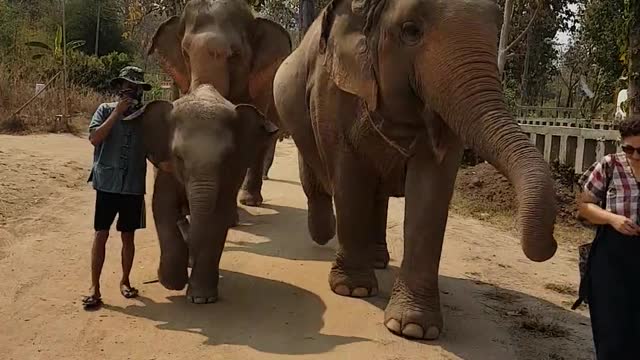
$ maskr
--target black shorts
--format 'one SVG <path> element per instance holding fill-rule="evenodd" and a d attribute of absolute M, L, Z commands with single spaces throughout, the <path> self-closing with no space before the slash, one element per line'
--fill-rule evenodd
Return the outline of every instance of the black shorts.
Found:
<path fill-rule="evenodd" d="M 120 232 L 133 232 L 136 230 L 145 228 L 146 224 L 146 213 L 144 195 L 129 195 L 103 192 L 97 190 L 96 200 L 94 222 L 94 227 L 95 231 L 109 231 L 117 213 L 118 219 L 116 229 Z"/>

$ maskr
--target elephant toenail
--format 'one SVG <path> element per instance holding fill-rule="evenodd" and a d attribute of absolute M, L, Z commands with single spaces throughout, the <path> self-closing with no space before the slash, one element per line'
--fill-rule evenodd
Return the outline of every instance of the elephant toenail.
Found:
<path fill-rule="evenodd" d="M 368 289 L 359 287 L 359 288 L 354 289 L 352 293 L 350 294 L 354 297 L 365 297 L 369 296 L 369 291 Z"/>
<path fill-rule="evenodd" d="M 338 294 L 344 296 L 350 296 L 351 294 L 351 293 L 349 289 L 346 285 L 337 285 L 333 291 Z"/>
<path fill-rule="evenodd" d="M 434 326 L 430 326 L 432 327 L 429 327 L 424 337 L 425 339 L 430 340 L 434 340 L 438 338 L 440 334 L 440 329 Z"/>
<path fill-rule="evenodd" d="M 424 331 L 422 327 L 416 324 L 409 323 L 411 324 L 406 325 L 402 331 L 403 335 L 411 338 L 422 339 L 424 336 Z"/>
<path fill-rule="evenodd" d="M 401 323 L 395 319 L 390 319 L 385 325 L 391 332 L 399 334 L 400 332 L 401 334 Z"/>

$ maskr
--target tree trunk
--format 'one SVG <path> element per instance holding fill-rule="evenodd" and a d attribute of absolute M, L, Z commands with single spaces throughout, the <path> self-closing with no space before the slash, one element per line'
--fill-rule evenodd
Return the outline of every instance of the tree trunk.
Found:
<path fill-rule="evenodd" d="M 529 104 L 528 93 L 528 84 L 530 61 L 531 35 L 530 37 L 527 33 L 527 38 L 525 56 L 525 60 L 524 67 L 521 79 L 521 95 L 520 104 Z"/>
<path fill-rule="evenodd" d="M 507 44 L 511 29 L 511 20 L 513 12 L 514 4 L 514 0 L 505 0 L 504 8 L 503 21 L 500 35 L 500 39 L 498 51 L 498 67 L 500 76 L 502 76 L 505 68 L 506 62 L 507 53 L 506 52 Z"/>
<path fill-rule="evenodd" d="M 96 21 L 97 21 L 96 25 L 95 36 L 95 43 L 94 54 L 97 58 L 99 54 L 100 29 L 101 15 L 102 5 L 101 1 L 98 1 L 97 6 L 97 17 Z"/>
<path fill-rule="evenodd" d="M 301 41 L 309 28 L 315 19 L 316 15 L 316 0 L 300 0 L 299 5 L 298 24 L 299 22 L 299 40 Z"/>
<path fill-rule="evenodd" d="M 640 21 L 638 18 L 640 15 L 640 4 L 633 5 L 632 12 L 636 15 L 632 17 L 635 19 L 634 23 L 630 24 L 629 43 L 628 52 L 629 50 L 629 75 L 628 98 L 629 103 L 628 110 L 628 118 L 630 119 L 636 115 L 640 115 Z"/>

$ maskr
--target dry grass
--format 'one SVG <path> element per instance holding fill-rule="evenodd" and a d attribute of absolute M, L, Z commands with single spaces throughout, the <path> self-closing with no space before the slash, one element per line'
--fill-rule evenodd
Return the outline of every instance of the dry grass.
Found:
<path fill-rule="evenodd" d="M 577 290 L 574 285 L 564 284 L 556 284 L 550 283 L 545 285 L 546 290 L 547 289 L 563 295 L 573 296 L 577 296 Z"/>
<path fill-rule="evenodd" d="M 570 334 L 569 330 L 554 322 L 544 320 L 541 316 L 536 315 L 534 316 L 530 316 L 521 322 L 521 328 L 530 332 L 550 338 L 559 338 L 568 337 Z"/>
<path fill-rule="evenodd" d="M 505 231 L 516 237 L 520 236 L 517 221 L 517 216 L 515 212 L 506 210 L 483 207 L 484 203 L 480 204 L 476 201 L 472 201 L 459 192 L 455 192 L 451 202 L 451 211 L 458 215 L 485 221 L 503 231 Z M 575 249 L 577 245 L 580 245 L 593 240 L 593 230 L 581 226 L 564 224 L 560 223 L 555 225 L 555 236 L 558 243 Z"/>
<path fill-rule="evenodd" d="M 60 78 L 56 79 L 43 93 L 20 112 L 16 117 L 13 113 L 35 95 L 35 82 L 43 82 L 27 78 L 19 78 L 10 76 L 6 66 L 0 65 L 0 133 L 21 134 L 44 132 L 66 132 L 75 133 L 79 131 L 78 119 L 84 119 L 82 126 L 86 124 L 98 105 L 106 100 L 103 96 L 89 89 L 70 86 L 68 90 L 68 110 L 71 118 L 66 121 L 62 121 L 59 115 L 63 113 L 63 105 L 62 82 Z"/>

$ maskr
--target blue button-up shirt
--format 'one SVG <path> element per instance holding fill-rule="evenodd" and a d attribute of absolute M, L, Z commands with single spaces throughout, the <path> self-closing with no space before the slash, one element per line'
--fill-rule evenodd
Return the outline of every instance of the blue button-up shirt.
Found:
<path fill-rule="evenodd" d="M 143 144 L 142 125 L 139 119 L 127 120 L 120 120 L 115 123 L 107 137 L 98 145 L 94 149 L 93 165 L 89 179 L 96 190 L 111 193 L 135 195 L 144 195 L 146 191 L 146 151 Z M 90 131 L 94 130 L 104 123 L 116 107 L 117 103 L 106 103 L 100 105 L 93 116 L 89 126 Z"/>

